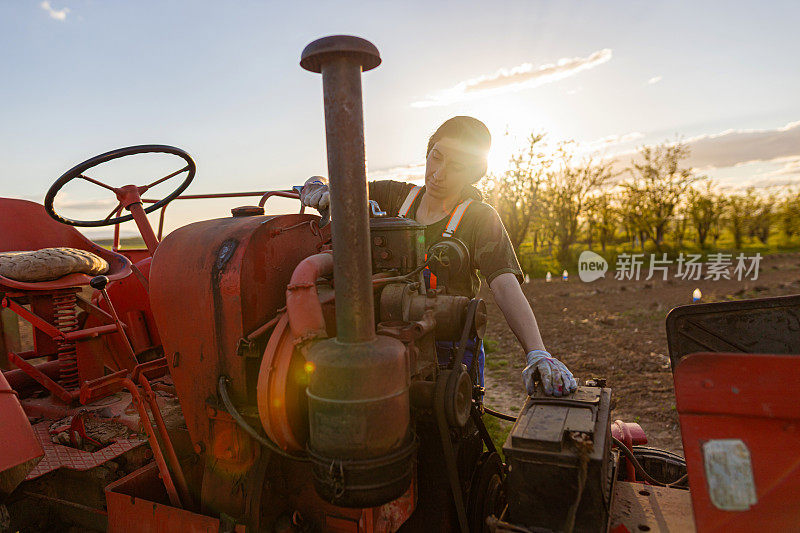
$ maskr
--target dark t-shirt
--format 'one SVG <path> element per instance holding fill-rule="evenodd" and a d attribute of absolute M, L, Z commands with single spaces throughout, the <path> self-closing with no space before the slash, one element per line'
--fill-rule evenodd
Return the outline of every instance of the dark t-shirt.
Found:
<path fill-rule="evenodd" d="M 491 283 L 498 275 L 505 273 L 513 273 L 521 283 L 523 277 L 519 263 L 506 231 L 498 214 L 491 206 L 481 201 L 483 196 L 473 186 L 465 187 L 461 201 L 471 197 L 473 201 L 468 207 L 454 236 L 463 242 L 469 250 L 472 263 L 472 267 L 468 274 L 459 279 L 450 279 L 446 293 L 474 297 L 478 293 L 480 286 L 478 271 Z M 375 200 L 389 216 L 397 216 L 400 208 L 414 185 L 390 180 L 369 182 L 369 198 Z M 441 220 L 427 226 L 425 230 L 426 248 L 444 239 L 443 233 L 450 218 L 449 214 Z M 409 218 L 414 218 L 418 206 L 425 191 L 423 187 L 408 212 Z"/>

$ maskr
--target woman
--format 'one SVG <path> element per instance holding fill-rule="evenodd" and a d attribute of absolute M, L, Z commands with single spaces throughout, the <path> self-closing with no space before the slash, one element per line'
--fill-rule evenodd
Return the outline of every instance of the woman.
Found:
<path fill-rule="evenodd" d="M 495 300 L 526 354 L 527 364 L 522 373 L 524 383 L 529 394 L 534 394 L 536 375 L 540 379 L 546 395 L 563 396 L 577 389 L 576 381 L 565 365 L 546 351 L 531 307 L 521 289 L 522 271 L 502 222 L 494 208 L 481 201 L 481 194 L 473 185 L 485 175 L 487 168 L 487 157 L 491 142 L 490 132 L 482 122 L 472 117 L 456 116 L 443 123 L 430 138 L 428 144 L 424 187 L 389 180 L 369 182 L 369 196 L 390 216 L 402 216 L 411 218 L 426 226 L 425 235 L 427 248 L 446 237 L 456 237 L 468 246 L 473 267 L 461 278 L 448 280 L 447 293 L 475 297 L 480 287 L 479 271 L 486 278 Z M 329 205 L 328 188 L 323 178 L 315 176 L 306 181 L 300 197 L 304 204 L 324 211 Z M 476 349 L 479 360 L 479 381 L 483 384 L 484 347 L 480 342 Z M 464 362 L 469 366 L 473 353 L 467 352 Z"/>

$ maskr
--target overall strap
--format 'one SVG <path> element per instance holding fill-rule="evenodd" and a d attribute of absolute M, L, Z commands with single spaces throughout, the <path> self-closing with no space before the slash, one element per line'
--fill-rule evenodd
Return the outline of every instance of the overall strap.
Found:
<path fill-rule="evenodd" d="M 422 188 L 421 186 L 414 186 L 409 192 L 405 200 L 399 210 L 398 215 L 400 217 L 407 217 L 409 211 Z"/>
<path fill-rule="evenodd" d="M 447 238 L 452 237 L 460 224 L 467 209 L 472 202 L 472 199 L 467 199 L 458 205 L 452 214 L 442 235 L 443 237 Z"/>

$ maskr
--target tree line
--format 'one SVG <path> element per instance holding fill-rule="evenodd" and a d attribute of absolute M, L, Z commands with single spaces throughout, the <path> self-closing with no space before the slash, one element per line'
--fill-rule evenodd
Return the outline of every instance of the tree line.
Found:
<path fill-rule="evenodd" d="M 569 262 L 571 249 L 577 244 L 606 251 L 609 246 L 671 251 L 691 245 L 704 249 L 717 248 L 723 234 L 735 249 L 741 249 L 746 242 L 767 244 L 770 235 L 779 233 L 787 239 L 800 235 L 800 190 L 785 187 L 780 190 L 722 190 L 707 176 L 698 174 L 686 164 L 690 150 L 684 142 L 677 141 L 639 148 L 629 165 L 622 169 L 612 160 L 593 155 L 578 156 L 573 142 L 563 142 L 549 148 L 543 134 L 533 134 L 528 138 L 525 148 L 513 155 L 505 172 L 488 176 L 478 183 L 486 201 L 495 207 L 504 223 L 517 254 L 524 247 L 534 253 L 550 255 L 563 264 Z"/>

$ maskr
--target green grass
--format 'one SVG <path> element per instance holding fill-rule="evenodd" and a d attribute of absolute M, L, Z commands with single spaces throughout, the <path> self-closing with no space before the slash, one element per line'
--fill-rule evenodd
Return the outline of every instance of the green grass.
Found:
<path fill-rule="evenodd" d="M 501 359 L 493 359 L 487 357 L 485 361 L 486 367 L 491 370 L 495 370 L 508 367 L 509 363 L 507 360 Z"/>
<path fill-rule="evenodd" d="M 489 434 L 500 454 L 503 458 L 502 447 L 514 423 L 508 421 L 502 420 L 488 414 L 484 414 L 482 418 Z"/>
<path fill-rule="evenodd" d="M 483 339 L 484 350 L 486 354 L 492 353 L 496 351 L 498 347 L 499 343 L 498 341 L 487 337 Z"/>
<path fill-rule="evenodd" d="M 654 244 L 648 240 L 643 251 L 641 247 L 632 247 L 630 242 L 617 241 L 607 246 L 604 252 L 596 241 L 591 249 L 609 262 L 609 270 L 613 271 L 619 255 L 623 253 L 644 253 L 642 271 L 647 271 L 651 254 L 656 254 L 657 259 L 661 257 L 661 253 L 667 253 L 668 258 L 674 261 L 680 253 L 689 254 L 702 254 L 702 261 L 707 260 L 708 255 L 714 253 L 730 253 L 734 255 L 741 252 L 749 256 L 759 253 L 763 256 L 773 254 L 800 251 L 800 237 L 787 238 L 783 233 L 774 232 L 765 244 L 757 239 L 744 238 L 741 248 L 736 249 L 733 238 L 725 231 L 716 244 L 709 240 L 703 249 L 691 239 L 684 239 L 680 246 L 669 236 L 661 246 L 661 250 L 657 251 Z M 519 252 L 519 260 L 524 271 L 533 278 L 543 278 L 549 270 L 554 279 L 559 279 L 563 270 L 567 269 L 571 275 L 576 275 L 578 258 L 581 252 L 590 249 L 585 242 L 576 243 L 570 247 L 568 257 L 564 262 L 560 262 L 542 247 L 535 253 L 530 242 L 526 242 L 521 245 Z"/>
<path fill-rule="evenodd" d="M 142 249 L 146 247 L 142 238 L 137 236 L 138 237 L 129 237 L 120 239 L 120 249 Z M 98 245 L 108 249 L 111 249 L 113 243 L 113 239 L 99 239 L 95 241 Z"/>

